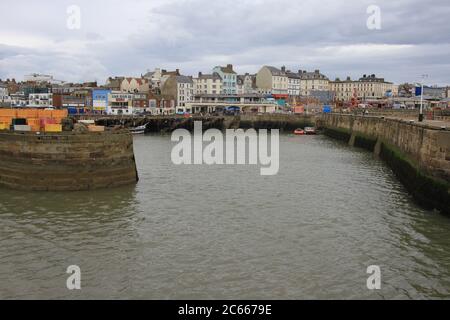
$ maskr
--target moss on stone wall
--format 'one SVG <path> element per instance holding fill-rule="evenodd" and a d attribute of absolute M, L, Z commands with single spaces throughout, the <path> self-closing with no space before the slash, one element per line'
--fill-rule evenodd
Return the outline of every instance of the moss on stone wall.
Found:
<path fill-rule="evenodd" d="M 367 136 L 362 135 L 358 133 L 357 135 L 356 133 L 354 145 L 356 147 L 363 148 L 370 151 L 373 151 L 375 147 L 377 140 Z"/>
<path fill-rule="evenodd" d="M 324 134 L 332 138 L 347 142 L 349 141 L 351 136 L 351 132 L 348 130 L 340 128 L 324 128 Z"/>
<path fill-rule="evenodd" d="M 413 196 L 419 204 L 430 209 L 437 209 L 446 214 L 450 214 L 450 184 L 427 175 L 421 171 L 413 161 L 412 161 L 397 148 L 382 142 L 381 147 L 380 156 L 392 169 L 395 174 L 405 187 Z"/>

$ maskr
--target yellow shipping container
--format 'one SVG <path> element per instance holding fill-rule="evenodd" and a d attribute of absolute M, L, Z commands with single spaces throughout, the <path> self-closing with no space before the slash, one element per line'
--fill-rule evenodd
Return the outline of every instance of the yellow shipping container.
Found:
<path fill-rule="evenodd" d="M 9 130 L 10 125 L 6 123 L 0 123 L 0 130 Z"/>
<path fill-rule="evenodd" d="M 45 124 L 45 132 L 62 132 L 62 126 L 59 124 Z"/>

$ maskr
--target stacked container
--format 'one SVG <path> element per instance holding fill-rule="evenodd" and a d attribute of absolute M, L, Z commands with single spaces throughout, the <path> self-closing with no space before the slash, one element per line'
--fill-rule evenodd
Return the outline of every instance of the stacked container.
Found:
<path fill-rule="evenodd" d="M 67 110 L 48 110 L 27 108 L 29 109 L 0 109 L 0 130 L 5 130 L 9 129 L 19 131 L 31 131 L 36 132 L 40 131 L 53 132 L 61 132 L 62 128 L 61 124 L 62 120 L 68 116 Z M 22 126 L 28 126 L 26 127 L 20 127 Z"/>

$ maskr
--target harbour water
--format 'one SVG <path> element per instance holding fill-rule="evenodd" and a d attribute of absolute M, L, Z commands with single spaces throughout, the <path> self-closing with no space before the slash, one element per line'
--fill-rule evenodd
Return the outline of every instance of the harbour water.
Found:
<path fill-rule="evenodd" d="M 169 136 L 154 135 L 135 137 L 135 151 L 140 180 L 136 186 L 87 192 L 53 193 L 0 190 L 0 299 L 23 298 L 78 299 L 109 298 L 136 299 L 375 299 L 450 298 L 450 218 L 418 207 L 387 166 L 368 152 L 352 148 L 322 136 L 297 136 L 281 135 L 280 140 L 280 171 L 276 176 L 260 176 L 259 166 L 174 166 L 170 158 L 172 143 Z M 382 290 L 368 291 L 366 268 L 371 265 L 381 266 Z M 70 291 L 66 288 L 67 268 L 70 264 L 81 267 L 81 290 Z"/>

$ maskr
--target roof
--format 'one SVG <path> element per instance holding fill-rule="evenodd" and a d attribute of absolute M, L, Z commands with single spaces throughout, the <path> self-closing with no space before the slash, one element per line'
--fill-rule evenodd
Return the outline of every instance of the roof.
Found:
<path fill-rule="evenodd" d="M 299 73 L 296 73 L 288 71 L 287 70 L 286 75 L 287 77 L 293 79 L 301 79 L 301 77 Z"/>
<path fill-rule="evenodd" d="M 148 72 L 144 74 L 143 77 L 148 78 L 152 78 L 155 73 L 156 72 Z"/>
<path fill-rule="evenodd" d="M 180 75 L 175 77 L 177 78 L 176 79 L 177 83 L 191 83 L 192 85 L 193 81 L 192 77 Z"/>
<path fill-rule="evenodd" d="M 225 67 L 220 66 L 216 66 L 214 69 L 218 68 L 224 73 L 232 74 L 236 74 L 237 73 L 233 70 L 233 66 L 229 64 Z"/>
<path fill-rule="evenodd" d="M 198 79 L 207 79 L 218 80 L 222 80 L 222 79 L 218 73 L 214 72 L 213 74 L 200 74 L 198 75 Z"/>
<path fill-rule="evenodd" d="M 286 76 L 286 73 L 279 69 L 275 67 L 271 66 L 263 66 L 265 67 L 270 71 L 273 76 Z"/>
<path fill-rule="evenodd" d="M 136 81 L 140 86 L 144 84 L 148 83 L 148 79 L 137 78 L 133 78 L 129 77 L 129 78 L 124 79 L 127 80 L 128 83 L 131 83 L 131 81 L 136 80 Z"/>

